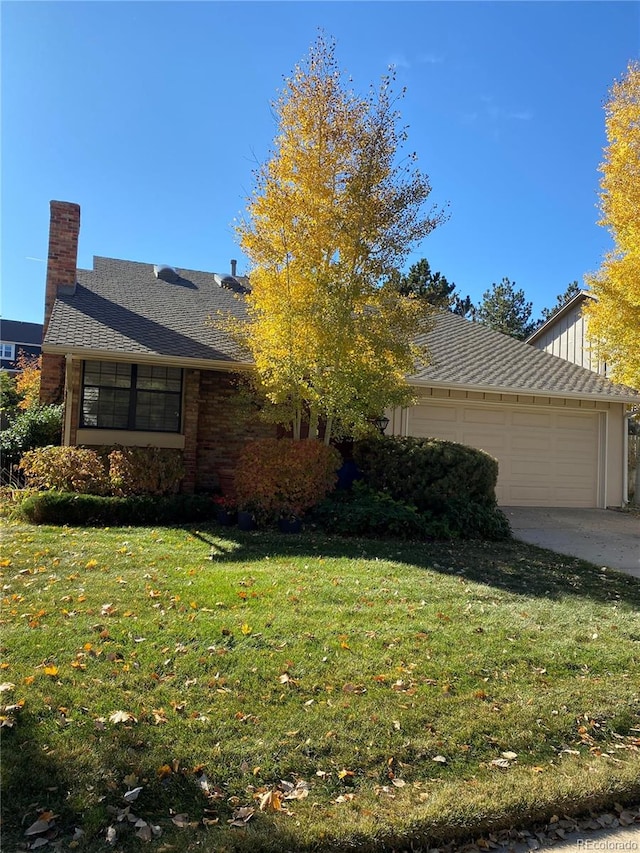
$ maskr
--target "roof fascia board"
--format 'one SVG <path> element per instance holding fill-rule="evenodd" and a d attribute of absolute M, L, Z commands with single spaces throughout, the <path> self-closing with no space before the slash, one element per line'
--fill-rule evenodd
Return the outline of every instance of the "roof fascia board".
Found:
<path fill-rule="evenodd" d="M 519 395 L 541 397 L 547 397 L 573 399 L 584 399 L 623 403 L 629 403 L 637 405 L 640 403 L 640 391 L 634 397 L 630 394 L 624 395 L 611 395 L 604 393 L 559 391 L 537 388 L 482 385 L 415 379 L 410 377 L 408 381 L 410 386 L 418 388 L 449 388 L 462 391 L 468 391 L 485 393 Z"/>
<path fill-rule="evenodd" d="M 191 368 L 234 372 L 251 370 L 253 365 L 247 362 L 207 359 L 193 359 L 180 357 L 159 355 L 148 353 L 119 352 L 115 351 L 75 348 L 52 345 L 43 345 L 42 350 L 44 354 L 66 355 L 70 353 L 74 358 L 90 360 L 106 360 L 130 363 L 149 364 L 160 364 Z"/>
<path fill-rule="evenodd" d="M 595 297 L 587 291 L 582 290 L 566 303 L 525 340 L 525 343 L 532 344 L 536 342 L 551 326 L 564 316 L 574 307 L 579 303 L 587 299 L 595 299 Z"/>

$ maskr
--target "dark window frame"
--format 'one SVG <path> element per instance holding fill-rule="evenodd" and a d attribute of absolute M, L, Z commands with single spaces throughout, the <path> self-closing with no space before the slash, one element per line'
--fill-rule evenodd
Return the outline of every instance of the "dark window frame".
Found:
<path fill-rule="evenodd" d="M 140 365 L 136 363 L 126 363 L 131 370 L 130 375 L 131 382 L 129 387 L 114 385 L 87 383 L 86 376 L 87 365 L 116 364 L 126 364 L 121 362 L 84 360 L 83 364 L 79 418 L 79 425 L 81 429 L 146 432 L 181 434 L 183 409 L 184 373 L 183 369 L 168 365 Z M 97 389 L 99 402 L 101 388 L 107 391 L 119 391 L 128 393 L 127 422 L 126 426 L 107 426 L 85 422 L 85 395 L 88 388 Z M 178 412 L 177 426 L 163 428 L 144 426 L 137 426 L 138 394 L 155 395 L 165 400 L 170 398 L 175 400 Z M 138 387 L 138 371 L 139 367 L 160 367 L 179 371 L 179 378 L 180 386 L 178 391 Z M 146 378 L 140 378 L 143 383 Z"/>

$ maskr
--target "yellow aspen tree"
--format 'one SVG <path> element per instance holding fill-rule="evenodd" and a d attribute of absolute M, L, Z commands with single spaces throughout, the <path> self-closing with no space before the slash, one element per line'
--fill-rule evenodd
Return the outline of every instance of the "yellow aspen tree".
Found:
<path fill-rule="evenodd" d="M 599 271 L 586 279 L 596 300 L 585 309 L 589 324 L 589 335 L 596 342 L 600 356 L 611 363 L 613 379 L 640 389 L 640 64 L 632 62 L 621 80 L 614 83 L 604 112 L 608 144 L 605 150 L 605 159 L 601 165 L 600 224 L 609 228 L 615 247 L 604 258 Z"/>
<path fill-rule="evenodd" d="M 417 169 L 414 155 L 399 156 L 407 133 L 399 128 L 392 74 L 366 96 L 356 95 L 349 87 L 335 60 L 335 44 L 320 36 L 305 60 L 295 68 L 273 106 L 278 129 L 268 161 L 255 173 L 255 187 L 238 230 L 240 244 L 250 263 L 251 292 L 246 297 L 248 321 L 240 334 L 256 366 L 256 383 L 271 406 L 273 419 L 291 426 L 294 437 L 299 438 L 303 420 L 309 418 L 309 437 L 316 437 L 319 419 L 326 424 L 325 441 L 332 432 L 357 435 L 388 406 L 406 404 L 412 397 L 406 379 L 426 353 L 414 342 L 427 316 L 422 301 L 399 296 L 396 290 L 384 284 L 393 269 L 400 266 L 412 248 L 445 218 L 442 210 L 424 208 L 431 190 L 428 178 Z"/>
<path fill-rule="evenodd" d="M 40 404 L 39 403 L 41 372 L 41 357 L 37 356 L 29 356 L 22 352 L 17 357 L 16 362 L 19 372 L 16 376 L 16 391 L 21 399 L 18 403 L 18 408 L 24 410 L 31 408 Z"/>

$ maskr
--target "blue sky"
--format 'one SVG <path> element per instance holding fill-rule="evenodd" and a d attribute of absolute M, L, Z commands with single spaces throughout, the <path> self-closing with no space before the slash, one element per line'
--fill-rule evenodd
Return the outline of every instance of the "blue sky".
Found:
<path fill-rule="evenodd" d="M 73 201 L 81 205 L 79 267 L 91 268 L 93 254 L 212 271 L 227 271 L 232 256 L 244 265 L 232 228 L 252 187 L 252 168 L 267 157 L 276 128 L 269 104 L 295 64 L 306 54 L 320 27 L 336 39 L 338 60 L 362 93 L 395 63 L 399 85 L 408 89 L 400 111 L 421 168 L 431 177 L 433 202 L 449 205 L 450 219 L 414 250 L 410 262 L 423 257 L 476 302 L 493 282 L 507 276 L 526 291 L 536 315 L 574 280 L 597 268 L 611 238 L 597 223 L 598 168 L 605 143 L 603 104 L 612 83 L 640 53 L 640 3 L 630 2 L 166 2 L 2 2 L 2 317 L 41 322 L 50 199 Z"/>

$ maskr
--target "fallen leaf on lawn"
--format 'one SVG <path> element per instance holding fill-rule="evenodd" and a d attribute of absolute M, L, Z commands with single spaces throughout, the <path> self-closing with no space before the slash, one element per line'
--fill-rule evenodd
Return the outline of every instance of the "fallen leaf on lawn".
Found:
<path fill-rule="evenodd" d="M 138 786 L 128 791 L 123 795 L 123 799 L 128 803 L 134 802 L 138 797 L 143 788 L 142 786 Z"/>
<path fill-rule="evenodd" d="M 534 766 L 532 769 L 534 773 L 540 773 L 544 772 L 544 768 L 539 766 Z"/>
<path fill-rule="evenodd" d="M 247 636 L 251 634 L 252 632 L 252 627 L 246 623 L 244 623 L 241 627 L 241 631 L 243 635 Z"/>
<path fill-rule="evenodd" d="M 43 837 L 36 839 L 33 843 L 30 848 L 32 850 L 38 849 L 48 844 L 49 840 Z"/>
<path fill-rule="evenodd" d="M 517 758 L 517 754 L 515 752 L 511 751 L 505 751 L 501 753 L 502 757 L 509 760 L 513 760 Z"/>
<path fill-rule="evenodd" d="M 341 781 L 347 778 L 355 776 L 354 771 L 343 769 L 338 772 L 338 777 Z"/>
<path fill-rule="evenodd" d="M 495 759 L 490 762 L 491 765 L 504 769 L 509 768 L 511 763 L 506 759 L 500 757 L 499 759 Z"/>
<path fill-rule="evenodd" d="M 190 823 L 188 815 L 189 814 L 183 813 L 172 816 L 172 821 L 177 827 L 182 828 L 188 827 Z"/>
<path fill-rule="evenodd" d="M 438 763 L 445 764 L 447 763 L 447 759 L 446 757 L 441 755 L 437 755 L 432 759 L 433 761 Z"/>
<path fill-rule="evenodd" d="M 345 683 L 342 690 L 347 693 L 362 694 L 366 692 L 366 687 L 363 685 L 358 685 L 350 683 Z"/>
<path fill-rule="evenodd" d="M 3 692 L 9 692 L 15 689 L 15 684 L 14 684 L 10 682 L 5 682 L 1 684 L 0 685 L 0 693 Z"/>
<path fill-rule="evenodd" d="M 50 825 L 50 821 L 46 819 L 38 819 L 24 832 L 25 836 L 31 836 L 40 834 L 47 831 Z"/>
<path fill-rule="evenodd" d="M 395 778 L 391 780 L 393 785 L 396 787 L 400 788 L 405 786 L 406 784 L 405 780 L 397 778 Z"/>
<path fill-rule="evenodd" d="M 139 830 L 135 833 L 136 837 L 137 837 L 144 841 L 150 841 L 152 837 L 152 832 L 151 827 L 144 821 L 140 820 L 135 823 L 135 827 Z"/>
<path fill-rule="evenodd" d="M 109 721 L 115 724 L 131 722 L 137 722 L 136 718 L 131 712 L 118 710 L 113 713 L 109 716 Z"/>
<path fill-rule="evenodd" d="M 44 667 L 44 670 L 45 674 L 49 676 L 54 677 L 58 674 L 59 670 L 57 666 L 53 665 L 48 665 Z"/>
<path fill-rule="evenodd" d="M 294 800 L 303 799 L 308 796 L 310 787 L 308 782 L 305 780 L 300 780 L 294 785 L 281 779 L 280 786 L 285 794 L 284 799 L 287 800 Z"/>
<path fill-rule="evenodd" d="M 111 826 L 106 830 L 106 839 L 107 843 L 112 845 L 115 844 L 117 834 L 115 827 Z"/>
<path fill-rule="evenodd" d="M 129 788 L 135 787 L 138 781 L 138 776 L 134 774 L 130 774 L 125 776 L 123 780 L 124 784 Z"/>
<path fill-rule="evenodd" d="M 342 803 L 351 801 L 355 798 L 355 794 L 351 793 L 347 793 L 349 794 L 340 795 L 336 798 L 334 802 L 339 804 Z"/>
<path fill-rule="evenodd" d="M 243 827 L 253 816 L 255 812 L 254 808 L 247 806 L 236 809 L 232 814 L 232 819 L 226 821 L 232 826 Z"/>
<path fill-rule="evenodd" d="M 202 822 L 204 826 L 210 826 L 217 825 L 219 822 L 219 818 L 213 818 L 202 817 Z"/>
<path fill-rule="evenodd" d="M 111 603 L 107 603 L 102 605 L 101 610 L 101 616 L 110 616 L 115 614 L 116 610 Z"/>
<path fill-rule="evenodd" d="M 282 810 L 282 800 L 280 792 L 276 790 L 271 790 L 263 794 L 258 795 L 259 799 L 259 807 L 261 811 L 271 810 L 274 811 L 278 811 Z"/>

